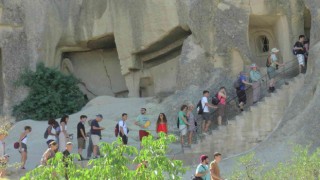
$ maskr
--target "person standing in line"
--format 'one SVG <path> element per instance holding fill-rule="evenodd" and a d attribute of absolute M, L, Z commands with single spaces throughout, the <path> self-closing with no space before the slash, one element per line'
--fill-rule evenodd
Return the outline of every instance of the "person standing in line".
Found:
<path fill-rule="evenodd" d="M 279 49 L 275 48 L 272 48 L 270 56 L 268 56 L 268 61 L 269 67 L 267 67 L 267 73 L 270 80 L 269 87 L 269 92 L 271 93 L 275 91 L 275 85 L 276 81 L 275 81 L 277 66 L 283 66 L 284 64 L 279 63 L 278 60 L 277 54 L 279 53 Z"/>
<path fill-rule="evenodd" d="M 129 116 L 125 113 L 122 114 L 122 119 L 118 122 L 119 130 L 119 134 L 122 139 L 123 144 L 126 145 L 127 145 L 128 141 L 128 130 L 126 122 L 128 117 Z"/>
<path fill-rule="evenodd" d="M 63 160 L 65 163 L 67 168 L 68 165 L 68 162 L 67 157 L 68 159 L 72 151 L 73 147 L 73 146 L 72 142 L 67 142 L 66 145 L 66 147 L 62 153 L 63 155 Z"/>
<path fill-rule="evenodd" d="M 204 155 L 201 155 L 200 159 L 200 163 L 197 167 L 195 175 L 195 177 L 200 177 L 204 180 L 210 180 L 210 173 L 208 165 L 209 164 L 209 160 L 208 156 Z"/>
<path fill-rule="evenodd" d="M 5 177 L 6 175 L 7 161 L 8 163 L 9 157 L 9 156 L 5 154 L 5 144 L 4 139 L 8 136 L 8 132 L 6 131 L 2 131 L 1 129 L 0 134 L 0 178 Z"/>
<path fill-rule="evenodd" d="M 211 180 L 223 180 L 220 175 L 220 170 L 218 164 L 220 163 L 221 159 L 221 154 L 217 152 L 215 152 L 214 155 L 214 161 L 211 162 L 210 165 Z"/>
<path fill-rule="evenodd" d="M 190 125 L 188 127 L 188 133 L 189 131 L 188 138 L 188 145 L 191 146 L 192 142 L 193 135 L 196 131 L 196 120 L 194 114 L 193 115 L 194 106 L 193 104 L 189 104 L 188 106 L 187 113 L 187 118 L 188 122 Z"/>
<path fill-rule="evenodd" d="M 32 128 L 29 126 L 25 126 L 24 128 L 24 132 L 22 133 L 21 134 L 19 138 L 19 151 L 21 154 L 21 169 L 25 169 L 25 166 L 27 158 L 27 142 L 28 136 L 27 138 L 28 134 L 32 131 Z"/>
<path fill-rule="evenodd" d="M 91 136 L 93 147 L 93 155 L 94 157 L 92 158 L 97 158 L 97 155 L 98 147 L 101 137 L 101 131 L 105 129 L 106 128 L 100 127 L 99 122 L 101 122 L 103 118 L 104 117 L 100 114 L 98 114 L 97 116 L 96 114 L 96 119 L 91 122 L 91 131 L 90 129 Z"/>
<path fill-rule="evenodd" d="M 218 124 L 219 126 L 222 125 L 223 120 L 225 111 L 226 103 L 227 95 L 225 87 L 220 87 L 220 89 L 218 93 L 218 97 L 217 98 L 219 99 L 218 108 Z"/>
<path fill-rule="evenodd" d="M 299 72 L 302 73 L 305 67 L 305 63 L 304 65 L 305 60 L 304 53 L 305 55 L 305 50 L 304 45 L 305 37 L 304 35 L 300 35 L 299 38 L 299 40 L 295 43 L 294 48 L 296 55 L 299 65 Z"/>
<path fill-rule="evenodd" d="M 65 115 L 61 118 L 60 123 L 60 128 L 61 132 L 59 134 L 59 147 L 60 151 L 64 151 L 66 147 L 66 144 L 69 138 L 69 135 L 67 131 L 67 125 L 69 118 L 69 116 L 67 115 Z"/>
<path fill-rule="evenodd" d="M 63 161 L 65 165 L 66 168 L 65 175 L 66 180 L 70 179 L 69 178 L 68 175 L 68 171 L 67 167 L 68 167 L 70 161 L 71 163 L 72 159 L 70 155 L 72 151 L 73 147 L 73 146 L 72 142 L 67 142 L 66 145 L 66 149 L 62 152 L 63 156 Z"/>
<path fill-rule="evenodd" d="M 156 128 L 156 132 L 159 134 L 161 132 L 165 133 L 166 134 L 168 133 L 167 120 L 166 115 L 164 113 L 160 113 L 157 120 Z"/>
<path fill-rule="evenodd" d="M 187 132 L 187 125 L 190 125 L 187 120 L 187 115 L 186 117 L 187 109 L 188 109 L 187 105 L 182 105 L 178 114 L 179 124 L 180 137 L 181 145 L 184 146 L 184 137 L 186 136 Z"/>
<path fill-rule="evenodd" d="M 251 67 L 250 76 L 250 82 L 252 83 L 253 95 L 253 104 L 257 103 L 259 101 L 261 93 L 260 94 L 261 84 L 261 74 L 257 69 L 257 67 L 255 63 L 254 63 L 249 67 Z"/>
<path fill-rule="evenodd" d="M 240 111 L 243 111 L 244 108 L 244 104 L 245 106 L 247 100 L 246 93 L 246 85 L 253 85 L 247 81 L 247 75 L 244 71 L 240 73 L 239 82 L 240 80 L 240 86 L 237 90 L 236 93 L 238 98 Z"/>
<path fill-rule="evenodd" d="M 84 125 L 87 119 L 87 116 L 85 115 L 81 115 L 80 117 L 80 121 L 77 125 L 77 133 L 78 149 L 78 153 L 80 156 L 80 160 L 84 160 L 84 157 L 83 159 L 82 153 L 83 149 L 85 149 L 87 137 L 85 129 L 85 125 Z"/>
<path fill-rule="evenodd" d="M 211 121 L 213 121 L 213 118 L 210 113 L 209 108 L 217 108 L 217 107 L 209 103 L 208 98 L 210 94 L 209 95 L 209 91 L 205 90 L 203 92 L 203 96 L 201 100 L 201 103 L 203 111 L 202 115 L 201 115 L 203 120 L 202 125 L 203 134 L 207 135 L 208 130 L 211 124 Z"/>
<path fill-rule="evenodd" d="M 59 145 L 59 135 L 61 131 L 59 122 L 55 120 L 53 128 L 55 129 L 57 136 L 56 134 L 56 138 L 55 142 Z"/>
<path fill-rule="evenodd" d="M 137 118 L 136 122 L 134 124 L 140 127 L 139 134 L 139 138 L 141 142 L 142 140 L 142 138 L 149 135 L 149 132 L 146 131 L 148 130 L 151 123 L 149 119 L 146 115 L 146 108 L 141 108 L 140 112 L 142 113 L 137 117 Z"/>
<path fill-rule="evenodd" d="M 56 142 L 57 138 L 57 133 L 55 128 L 54 127 L 56 121 L 55 119 L 51 119 L 48 121 L 48 125 L 49 125 L 47 129 L 48 133 L 48 136 L 46 140 L 47 140 L 47 145 L 49 146 L 50 143 L 54 141 Z"/>
<path fill-rule="evenodd" d="M 47 165 L 48 160 L 55 157 L 55 154 L 58 148 L 58 144 L 54 141 L 52 141 L 51 143 L 50 141 L 49 147 L 44 153 L 42 156 L 40 164 L 44 166 Z"/>

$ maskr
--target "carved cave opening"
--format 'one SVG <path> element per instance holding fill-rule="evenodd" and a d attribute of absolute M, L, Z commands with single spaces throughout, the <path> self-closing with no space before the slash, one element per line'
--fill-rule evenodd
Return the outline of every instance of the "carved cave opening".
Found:
<path fill-rule="evenodd" d="M 61 67 L 61 71 L 72 74 L 76 77 L 80 79 L 81 82 L 79 86 L 85 95 L 90 99 L 99 96 L 107 95 L 117 97 L 128 97 L 128 89 L 126 85 L 124 76 L 121 74 L 121 70 L 120 61 L 118 58 L 118 54 L 114 40 L 113 34 L 93 40 L 87 41 L 87 47 L 91 49 L 89 51 L 69 52 L 65 52 L 62 54 Z"/>
<path fill-rule="evenodd" d="M 164 37 L 163 37 L 158 41 L 153 43 L 135 54 L 137 58 L 137 63 L 142 73 L 139 83 L 139 93 L 140 97 L 149 97 L 151 96 L 166 97 L 175 92 L 176 88 L 177 68 L 181 53 L 183 43 L 186 38 L 191 34 L 191 30 L 186 30 L 179 26 L 175 28 L 171 31 Z"/>

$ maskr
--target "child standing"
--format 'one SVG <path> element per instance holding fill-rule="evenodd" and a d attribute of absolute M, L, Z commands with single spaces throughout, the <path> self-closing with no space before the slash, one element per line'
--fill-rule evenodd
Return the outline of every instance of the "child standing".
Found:
<path fill-rule="evenodd" d="M 22 133 L 21 133 L 20 137 L 18 143 L 19 141 L 19 151 L 21 154 L 21 169 L 25 169 L 25 165 L 27 158 L 27 137 L 28 139 L 27 135 L 32 131 L 32 128 L 29 126 L 25 126 L 24 130 L 26 130 Z"/>
<path fill-rule="evenodd" d="M 156 126 L 156 132 L 158 133 L 162 132 L 167 134 L 168 130 L 167 125 L 167 121 L 166 117 L 164 113 L 160 113 L 158 117 L 157 123 Z"/>

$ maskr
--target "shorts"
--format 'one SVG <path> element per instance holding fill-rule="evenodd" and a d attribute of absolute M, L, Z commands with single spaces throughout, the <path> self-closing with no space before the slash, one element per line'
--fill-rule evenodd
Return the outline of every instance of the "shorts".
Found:
<path fill-rule="evenodd" d="M 238 99 L 239 103 L 241 103 L 241 102 L 245 104 L 246 104 L 247 98 L 246 99 L 246 94 L 245 90 L 237 90 L 236 92 Z"/>
<path fill-rule="evenodd" d="M 86 144 L 86 140 L 85 139 L 81 137 L 82 138 L 79 138 L 77 139 L 78 143 L 78 149 L 85 149 Z"/>
<path fill-rule="evenodd" d="M 304 54 L 297 54 L 297 58 L 299 65 L 303 65 L 304 67 L 305 59 Z"/>
<path fill-rule="evenodd" d="M 218 104 L 218 114 L 219 116 L 224 117 L 224 114 L 226 105 L 220 104 Z"/>
<path fill-rule="evenodd" d="M 180 123 L 179 128 L 179 129 L 181 136 L 185 136 L 187 133 L 187 126 L 185 125 L 181 125 Z"/>
<path fill-rule="evenodd" d="M 27 145 L 25 143 L 21 143 L 21 151 L 23 151 L 27 153 Z"/>
<path fill-rule="evenodd" d="M 100 136 L 98 135 L 93 134 L 91 135 L 92 143 L 95 147 L 96 146 L 99 144 L 100 140 Z"/>
<path fill-rule="evenodd" d="M 267 68 L 267 72 L 269 79 L 271 79 L 275 78 L 276 74 L 276 68 L 270 66 L 270 67 Z"/>
<path fill-rule="evenodd" d="M 211 116 L 209 112 L 203 112 L 202 115 L 202 119 L 208 121 L 206 120 L 211 120 Z"/>
<path fill-rule="evenodd" d="M 128 137 L 126 135 L 122 135 L 124 136 L 121 136 L 123 144 L 126 145 L 127 145 L 128 141 Z"/>
<path fill-rule="evenodd" d="M 149 135 L 149 133 L 147 131 L 143 130 L 139 130 L 139 138 L 141 142 L 142 140 L 142 138 Z"/>

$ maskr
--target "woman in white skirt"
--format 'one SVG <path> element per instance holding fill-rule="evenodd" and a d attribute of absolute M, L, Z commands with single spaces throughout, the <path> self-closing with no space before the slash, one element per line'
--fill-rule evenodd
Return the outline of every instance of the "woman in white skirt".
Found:
<path fill-rule="evenodd" d="M 61 130 L 59 134 L 59 149 L 61 152 L 65 150 L 66 148 L 66 144 L 68 141 L 69 136 L 67 130 L 67 125 L 69 118 L 69 116 L 67 115 L 65 115 L 61 118 L 60 123 L 60 130 Z"/>

